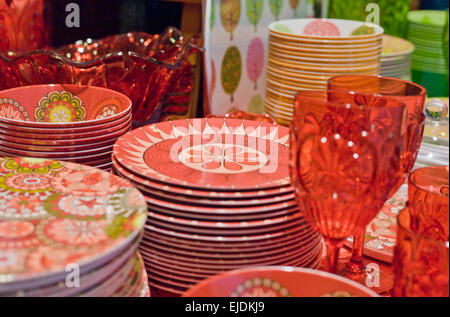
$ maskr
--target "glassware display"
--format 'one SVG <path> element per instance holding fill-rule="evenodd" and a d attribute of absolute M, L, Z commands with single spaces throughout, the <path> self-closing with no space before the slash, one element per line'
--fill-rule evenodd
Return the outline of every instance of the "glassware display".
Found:
<path fill-rule="evenodd" d="M 348 102 L 359 104 L 368 105 L 382 104 L 388 100 L 396 100 L 405 104 L 407 113 L 406 117 L 405 134 L 405 139 L 401 156 L 401 168 L 403 172 L 403 177 L 399 178 L 397 184 L 392 187 L 389 198 L 395 193 L 405 181 L 405 180 L 415 163 L 422 140 L 425 123 L 424 109 L 426 98 L 426 89 L 414 83 L 394 78 L 372 76 L 354 75 L 346 75 L 344 76 L 337 76 L 329 80 L 328 85 L 329 89 L 355 92 L 355 95 L 343 95 L 339 97 L 342 98 L 350 97 Z M 353 254 L 351 259 L 347 264 L 348 271 L 358 274 L 365 271 L 365 265 L 363 261 L 364 236 L 365 228 L 361 228 L 360 232 L 355 235 L 353 246 Z"/>
<path fill-rule="evenodd" d="M 328 98 L 334 91 L 301 91 L 296 98 L 294 118 L 291 125 L 290 141 L 291 175 L 292 184 L 294 185 L 299 206 L 312 226 L 323 235 L 327 246 L 328 272 L 336 272 L 339 251 L 346 238 L 354 234 L 358 230 L 363 230 L 376 215 L 387 199 L 389 194 L 402 175 L 400 164 L 400 156 L 403 144 L 404 105 L 398 101 L 386 99 L 383 107 L 330 102 Z M 337 91 L 340 96 L 346 92 Z"/>
<path fill-rule="evenodd" d="M 180 112 L 187 110 L 193 86 L 193 75 L 192 68 L 187 60 L 188 56 L 201 50 L 202 40 L 200 34 L 186 40 L 178 29 L 170 27 L 160 35 L 151 35 L 144 33 L 130 33 L 112 36 L 98 41 L 89 40 L 83 41 L 54 50 L 39 50 L 24 54 L 12 53 L 5 56 L 0 55 L 0 70 L 3 75 L 0 79 L 0 89 L 4 89 L 27 85 L 55 83 L 101 86 L 121 92 L 130 97 L 133 103 L 133 114 L 134 126 L 138 126 L 152 122 L 157 122 L 165 113 L 173 111 Z"/>

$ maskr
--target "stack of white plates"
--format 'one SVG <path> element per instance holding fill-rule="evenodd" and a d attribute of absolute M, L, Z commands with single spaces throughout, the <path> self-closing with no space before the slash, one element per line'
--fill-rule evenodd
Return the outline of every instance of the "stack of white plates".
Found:
<path fill-rule="evenodd" d="M 265 106 L 265 111 L 276 119 L 279 124 L 286 125 L 290 123 L 293 113 L 294 95 L 301 90 L 326 90 L 328 79 L 336 75 L 353 74 L 379 75 L 382 45 L 382 39 L 383 29 L 376 25 L 356 21 L 332 19 L 295 19 L 275 22 L 269 25 L 269 54 L 268 58 Z"/>

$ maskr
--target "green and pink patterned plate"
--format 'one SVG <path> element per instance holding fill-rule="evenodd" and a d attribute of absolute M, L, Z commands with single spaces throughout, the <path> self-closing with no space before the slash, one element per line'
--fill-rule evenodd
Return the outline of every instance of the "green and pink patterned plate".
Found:
<path fill-rule="evenodd" d="M 81 274 L 92 270 L 111 260 L 129 246 L 142 230 L 146 219 L 146 203 L 144 197 L 128 182 L 106 172 L 86 166 L 72 163 L 31 158 L 7 157 L 0 159 L 0 293 L 20 285 L 26 288 L 32 285 L 51 284 L 65 279 L 67 265 L 78 264 Z"/>

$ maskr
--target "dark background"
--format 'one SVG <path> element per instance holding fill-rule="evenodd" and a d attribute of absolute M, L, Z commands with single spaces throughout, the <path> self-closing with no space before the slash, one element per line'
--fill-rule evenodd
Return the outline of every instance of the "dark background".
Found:
<path fill-rule="evenodd" d="M 182 8 L 182 3 L 153 0 L 48 0 L 49 8 L 49 14 L 51 14 L 53 23 L 51 31 L 53 46 L 56 47 L 66 44 L 72 43 L 78 40 L 90 38 L 95 39 L 99 39 L 109 35 L 134 31 L 141 31 L 149 33 L 160 33 L 168 26 L 180 27 Z M 70 28 L 66 27 L 65 20 L 69 12 L 64 11 L 68 3 L 77 3 L 80 7 L 80 28 Z"/>

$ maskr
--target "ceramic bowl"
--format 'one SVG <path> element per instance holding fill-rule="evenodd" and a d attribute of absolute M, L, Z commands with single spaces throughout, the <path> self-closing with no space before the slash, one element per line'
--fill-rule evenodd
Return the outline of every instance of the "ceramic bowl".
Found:
<path fill-rule="evenodd" d="M 356 282 L 336 275 L 321 271 L 309 269 L 289 267 L 260 267 L 258 268 L 248 268 L 227 272 L 213 277 L 203 281 L 184 293 L 183 297 L 354 297 L 379 297 L 376 293 Z"/>
<path fill-rule="evenodd" d="M 105 88 L 89 86 L 66 85 L 50 84 L 48 85 L 37 85 L 18 87 L 0 91 L 0 98 L 3 102 L 0 106 L 0 122 L 21 126 L 39 128 L 62 128 L 83 127 L 95 125 L 113 121 L 123 117 L 130 112 L 132 104 L 130 99 L 126 96 L 118 92 Z"/>

